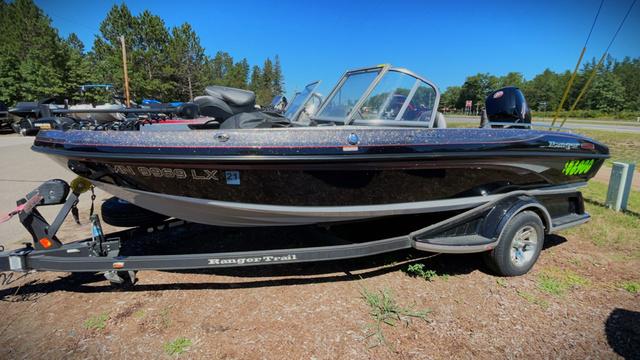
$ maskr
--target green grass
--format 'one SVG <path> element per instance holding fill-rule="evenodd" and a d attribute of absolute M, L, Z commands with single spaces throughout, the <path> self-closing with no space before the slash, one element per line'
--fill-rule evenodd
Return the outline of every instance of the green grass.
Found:
<path fill-rule="evenodd" d="M 590 284 L 589 280 L 569 270 L 565 270 L 556 268 L 550 268 L 545 270 L 538 275 L 537 282 L 538 289 L 549 294 L 556 296 L 561 296 L 571 289 L 582 287 Z"/>
<path fill-rule="evenodd" d="M 632 281 L 628 281 L 620 284 L 619 286 L 623 289 L 629 292 L 629 293 L 636 294 L 640 293 L 640 282 Z"/>
<path fill-rule="evenodd" d="M 420 263 L 416 263 L 418 264 L 414 264 L 407 266 L 406 273 L 414 277 L 419 277 L 424 279 L 428 281 L 433 281 L 439 276 L 435 270 L 428 269 L 430 270 L 425 270 L 425 265 Z"/>
<path fill-rule="evenodd" d="M 386 289 L 375 292 L 371 292 L 364 287 L 361 292 L 361 297 L 369 307 L 371 316 L 374 321 L 369 327 L 371 330 L 367 337 L 375 336 L 377 341 L 373 347 L 386 342 L 382 328 L 384 324 L 391 326 L 395 326 L 399 322 L 403 322 L 408 323 L 411 318 L 417 318 L 422 320 L 426 320 L 426 316 L 431 311 L 427 309 L 418 311 L 413 309 L 401 307 L 395 300 L 390 290 Z"/>
<path fill-rule="evenodd" d="M 600 205 L 589 202 L 585 203 L 586 211 L 589 212 L 592 218 L 588 223 L 583 225 L 562 231 L 561 234 L 565 236 L 573 236 L 590 241 L 594 244 L 601 247 L 605 251 L 614 252 L 627 259 L 635 259 L 640 258 L 640 223 L 640 217 L 634 215 L 617 212 Z"/>
<path fill-rule="evenodd" d="M 109 317 L 108 313 L 103 313 L 92 317 L 88 319 L 84 322 L 84 326 L 86 329 L 95 330 L 102 330 L 106 328 L 106 324 L 109 318 Z"/>
<path fill-rule="evenodd" d="M 604 205 L 608 189 L 608 184 L 599 181 L 591 180 L 586 187 L 580 190 L 585 198 L 586 199 L 591 200 Z M 632 189 L 630 193 L 627 205 L 627 209 L 633 212 L 640 214 L 640 191 Z"/>
<path fill-rule="evenodd" d="M 167 355 L 172 356 L 178 356 L 183 353 L 187 351 L 188 348 L 192 345 L 192 341 L 187 338 L 182 337 L 174 340 L 170 342 L 164 344 L 164 351 Z"/>
<path fill-rule="evenodd" d="M 544 309 L 547 309 L 549 306 L 548 302 L 543 299 L 541 299 L 530 293 L 525 291 L 517 290 L 516 292 L 520 297 L 524 299 L 528 302 L 539 306 Z"/>

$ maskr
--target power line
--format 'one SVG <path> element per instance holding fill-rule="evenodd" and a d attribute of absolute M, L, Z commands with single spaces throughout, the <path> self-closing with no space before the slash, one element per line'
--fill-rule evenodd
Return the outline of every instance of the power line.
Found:
<path fill-rule="evenodd" d="M 604 3 L 604 0 L 602 0 L 598 9 L 595 17 L 592 24 L 591 28 L 587 37 L 584 45 L 583 48 L 586 48 L 586 46 L 591 36 L 593 31 L 599 15 L 601 11 L 602 7 Z"/>
<path fill-rule="evenodd" d="M 637 0 L 633 0 L 626 13 L 617 30 L 616 31 L 609 44 L 605 51 L 605 53 L 607 53 L 612 45 L 617 36 L 631 11 Z"/>

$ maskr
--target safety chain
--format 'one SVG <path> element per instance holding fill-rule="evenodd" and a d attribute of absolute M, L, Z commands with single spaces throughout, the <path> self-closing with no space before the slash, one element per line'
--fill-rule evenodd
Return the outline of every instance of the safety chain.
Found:
<path fill-rule="evenodd" d="M 92 184 L 90 188 L 91 192 L 91 202 L 90 213 L 90 217 L 93 216 L 94 212 L 94 204 L 96 197 L 94 189 L 96 189 L 95 188 Z"/>

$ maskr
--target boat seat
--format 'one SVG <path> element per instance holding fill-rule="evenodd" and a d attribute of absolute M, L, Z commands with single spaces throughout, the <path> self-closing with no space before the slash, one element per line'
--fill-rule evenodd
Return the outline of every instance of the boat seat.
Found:
<path fill-rule="evenodd" d="M 437 112 L 436 115 L 435 120 L 434 118 L 433 128 L 447 128 L 447 126 L 446 121 L 444 116 L 441 112 Z"/>
<path fill-rule="evenodd" d="M 255 94 L 250 91 L 220 86 L 208 86 L 205 90 L 206 95 L 202 96 L 196 97 L 193 102 L 198 105 L 200 115 L 213 117 L 218 120 L 223 121 L 234 115 L 241 113 L 255 111 Z"/>
<path fill-rule="evenodd" d="M 211 96 L 219 98 L 223 100 L 229 104 L 233 106 L 240 107 L 249 106 L 253 107 L 255 104 L 256 97 L 254 92 L 240 89 L 221 86 L 209 86 L 205 88 L 205 94 Z"/>

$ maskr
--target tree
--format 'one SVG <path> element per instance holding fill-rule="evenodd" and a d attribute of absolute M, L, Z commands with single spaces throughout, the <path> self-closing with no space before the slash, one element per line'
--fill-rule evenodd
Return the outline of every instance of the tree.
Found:
<path fill-rule="evenodd" d="M 274 90 L 273 86 L 274 82 L 274 70 L 272 61 L 268 57 L 264 62 L 261 72 L 260 80 L 259 85 L 256 92 L 257 103 L 263 105 L 269 104 L 274 96 Z"/>
<path fill-rule="evenodd" d="M 10 104 L 17 101 L 34 100 L 50 95 L 62 95 L 64 91 L 63 79 L 66 62 L 65 46 L 57 32 L 51 25 L 51 20 L 30 0 L 18 0 L 9 3 L 1 2 L 0 11 L 0 32 L 2 36 L 0 43 L 0 101 Z"/>
<path fill-rule="evenodd" d="M 254 92 L 257 93 L 261 85 L 260 83 L 262 78 L 261 70 L 259 66 L 255 65 L 257 66 L 253 66 L 251 73 L 251 79 L 249 85 L 249 89 Z"/>
<path fill-rule="evenodd" d="M 504 76 L 498 78 L 496 86 L 500 88 L 504 87 L 511 86 L 522 88 L 525 82 L 524 76 L 518 72 L 510 72 Z"/>
<path fill-rule="evenodd" d="M 640 111 L 640 58 L 633 59 L 626 57 L 620 62 L 616 62 L 612 68 L 613 73 L 620 82 L 624 89 L 624 108 L 627 110 L 631 110 Z"/>
<path fill-rule="evenodd" d="M 542 73 L 536 76 L 531 80 L 524 84 L 523 90 L 529 104 L 533 109 L 541 111 L 552 111 L 557 107 L 561 99 L 564 88 L 566 85 L 565 76 L 557 74 L 549 69 L 545 69 Z"/>
<path fill-rule="evenodd" d="M 244 58 L 239 62 L 235 63 L 234 65 L 230 67 L 225 77 L 225 85 L 236 88 L 247 89 L 247 83 L 249 75 L 249 65 L 247 60 Z"/>
<path fill-rule="evenodd" d="M 459 98 L 460 98 L 461 88 L 460 86 L 449 86 L 442 95 L 440 101 L 440 105 L 445 108 L 455 108 Z"/>
<path fill-rule="evenodd" d="M 167 50 L 170 66 L 167 70 L 171 72 L 172 85 L 175 87 L 171 95 L 171 99 L 187 99 L 192 100 L 194 97 L 194 87 L 198 89 L 202 88 L 206 86 L 203 77 L 206 64 L 206 56 L 203 48 L 200 44 L 199 38 L 188 23 L 185 23 L 180 26 L 173 28 Z"/>
<path fill-rule="evenodd" d="M 498 79 L 494 76 L 487 73 L 479 73 L 475 75 L 467 77 L 461 88 L 460 95 L 457 102 L 456 107 L 460 108 L 464 108 L 466 100 L 472 100 L 474 105 L 479 104 L 483 104 L 486 97 L 491 91 L 497 88 L 498 83 Z"/>
<path fill-rule="evenodd" d="M 284 85 L 284 80 L 281 68 L 280 60 L 278 55 L 276 55 L 275 58 L 274 68 L 273 72 L 272 87 L 273 93 L 276 95 L 281 94 L 283 93 Z"/>
<path fill-rule="evenodd" d="M 598 110 L 607 113 L 614 113 L 623 109 L 625 101 L 625 90 L 620 80 L 612 73 L 605 70 L 602 74 L 598 74 L 594 79 L 590 89 L 587 89 L 586 97 L 583 101 L 585 102 L 588 109 Z"/>

